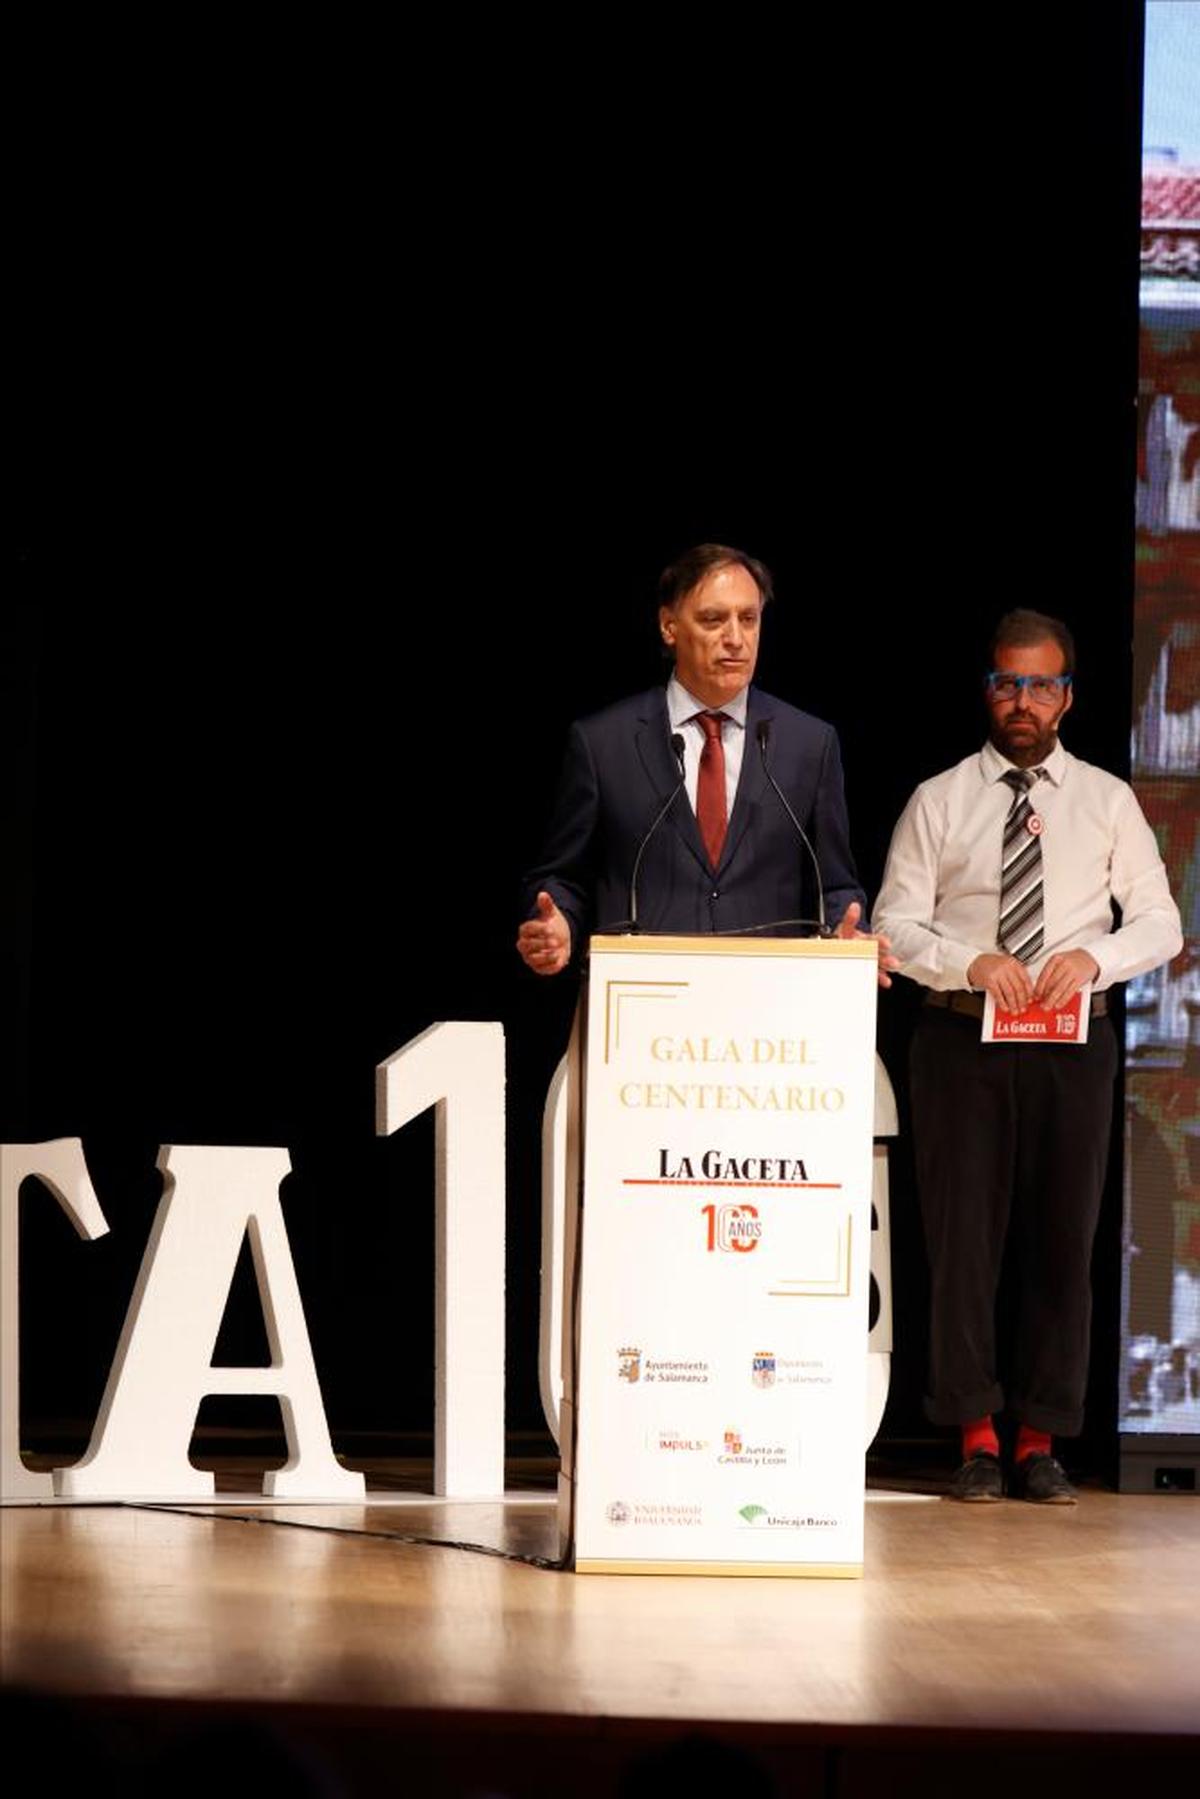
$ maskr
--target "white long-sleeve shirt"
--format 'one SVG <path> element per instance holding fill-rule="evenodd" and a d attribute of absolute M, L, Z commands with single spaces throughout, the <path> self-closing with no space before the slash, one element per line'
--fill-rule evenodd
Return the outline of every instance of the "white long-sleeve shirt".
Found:
<path fill-rule="evenodd" d="M 1044 946 L 1030 969 L 1034 979 L 1050 955 L 1074 948 L 1084 948 L 1098 963 L 1097 991 L 1168 961 L 1182 945 L 1180 920 L 1153 833 L 1129 784 L 1068 754 L 1059 742 L 1043 764 L 1047 775 L 1030 790 L 1030 799 L 1040 817 L 1044 891 Z M 906 975 L 934 990 L 967 989 L 967 969 L 979 953 L 997 951 L 1002 830 L 1014 794 L 1002 776 L 1013 766 L 989 743 L 979 752 L 920 785 L 911 798 L 893 833 L 882 887 L 873 912 L 874 928 L 887 935 Z M 1113 901 L 1121 908 L 1122 926 L 1114 931 Z"/>

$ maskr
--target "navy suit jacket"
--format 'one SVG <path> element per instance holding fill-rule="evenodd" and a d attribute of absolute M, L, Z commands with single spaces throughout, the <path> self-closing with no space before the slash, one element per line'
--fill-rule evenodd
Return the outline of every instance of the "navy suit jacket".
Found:
<path fill-rule="evenodd" d="M 715 869 L 708 860 L 686 792 L 681 791 L 644 852 L 638 883 L 638 928 L 688 934 L 735 930 L 818 916 L 813 866 L 763 769 L 757 734 L 760 722 L 770 721 L 768 763 L 808 836 L 820 865 L 829 924 L 836 924 L 852 899 L 866 905 L 851 855 L 838 741 L 831 726 L 751 686 L 742 767 L 721 860 Z M 540 859 L 526 876 L 527 916 L 533 913 L 538 890 L 548 891 L 571 925 L 573 954 L 593 931 L 627 928 L 630 915 L 630 880 L 639 845 L 680 776 L 671 746 L 665 687 L 614 704 L 571 727 L 551 824 Z"/>

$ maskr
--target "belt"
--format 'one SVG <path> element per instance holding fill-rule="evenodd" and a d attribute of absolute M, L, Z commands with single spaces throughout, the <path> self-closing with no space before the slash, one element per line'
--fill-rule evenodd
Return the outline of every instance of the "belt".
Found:
<path fill-rule="evenodd" d="M 984 1012 L 985 994 L 961 990 L 939 991 L 926 991 L 924 1005 L 978 1018 L 982 1018 Z M 1106 992 L 1091 995 L 1090 1015 L 1094 1017 L 1104 1017 L 1108 1011 L 1108 996 Z"/>

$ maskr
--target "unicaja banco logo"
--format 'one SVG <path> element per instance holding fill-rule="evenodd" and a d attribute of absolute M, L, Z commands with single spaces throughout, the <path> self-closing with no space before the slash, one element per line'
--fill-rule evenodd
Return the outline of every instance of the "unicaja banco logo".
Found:
<path fill-rule="evenodd" d="M 749 1525 L 756 1525 L 759 1521 L 767 1516 L 767 1509 L 753 1502 L 740 1508 L 737 1515 Z"/>

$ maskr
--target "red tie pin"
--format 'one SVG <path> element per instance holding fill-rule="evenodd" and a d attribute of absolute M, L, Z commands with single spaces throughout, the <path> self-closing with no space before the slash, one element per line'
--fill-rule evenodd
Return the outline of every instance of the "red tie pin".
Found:
<path fill-rule="evenodd" d="M 1044 829 L 1044 821 L 1041 816 L 1036 813 L 1031 813 L 1027 821 L 1027 829 L 1029 833 L 1034 836 L 1040 835 Z"/>

